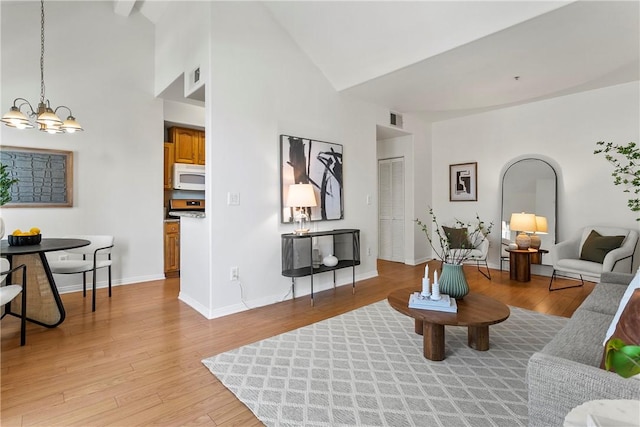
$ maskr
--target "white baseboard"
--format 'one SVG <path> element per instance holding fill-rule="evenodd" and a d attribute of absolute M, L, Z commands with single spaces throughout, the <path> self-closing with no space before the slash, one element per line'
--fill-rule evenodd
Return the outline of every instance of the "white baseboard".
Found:
<path fill-rule="evenodd" d="M 112 280 L 112 287 L 135 284 L 145 282 L 159 280 L 164 280 L 165 278 L 164 274 L 160 275 L 156 275 L 142 276 L 124 279 L 125 280 Z M 63 294 L 82 291 L 82 283 L 75 284 L 56 285 L 59 294 Z M 96 285 L 96 289 L 107 288 L 108 286 L 108 280 L 98 281 Z M 88 279 L 87 288 L 91 290 L 91 279 Z M 77 276 L 81 278 L 81 274 Z"/>

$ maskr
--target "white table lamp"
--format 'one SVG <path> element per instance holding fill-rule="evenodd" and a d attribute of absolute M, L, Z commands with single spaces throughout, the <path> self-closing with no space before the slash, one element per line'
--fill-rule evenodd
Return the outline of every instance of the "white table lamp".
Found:
<path fill-rule="evenodd" d="M 300 235 L 309 233 L 309 229 L 307 225 L 309 218 L 304 209 L 317 206 L 314 190 L 312 184 L 293 184 L 289 186 L 286 206 L 299 209 L 294 217 L 297 223 L 297 227 L 294 233 Z"/>
<path fill-rule="evenodd" d="M 535 233 L 530 236 L 531 242 L 530 247 L 535 249 L 539 249 L 541 245 L 541 240 L 539 236 L 541 234 L 548 234 L 548 225 L 547 218 L 542 216 L 535 216 L 536 224 L 536 228 Z"/>
<path fill-rule="evenodd" d="M 524 250 L 529 248 L 531 244 L 531 238 L 525 233 L 529 232 L 532 233 L 536 231 L 536 219 L 535 214 L 528 214 L 523 212 L 521 213 L 512 213 L 510 221 L 510 230 L 521 232 L 516 236 L 516 244 L 518 245 L 518 249 Z"/>

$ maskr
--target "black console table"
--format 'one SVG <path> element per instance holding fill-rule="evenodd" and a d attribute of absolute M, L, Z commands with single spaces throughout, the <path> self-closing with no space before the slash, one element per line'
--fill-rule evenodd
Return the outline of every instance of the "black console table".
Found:
<path fill-rule="evenodd" d="M 309 276 L 311 281 L 311 304 L 314 304 L 313 279 L 314 274 L 330 271 L 333 271 L 334 288 L 336 284 L 335 270 L 350 267 L 352 268 L 352 292 L 355 293 L 355 267 L 360 264 L 360 246 L 359 229 L 338 229 L 329 231 L 313 232 L 301 235 L 291 234 L 282 234 L 281 238 L 282 246 L 282 276 L 292 277 L 292 294 L 295 299 L 295 278 Z M 333 255 L 338 258 L 338 264 L 330 267 L 321 263 L 314 269 L 313 262 L 313 239 L 322 237 L 332 238 Z"/>

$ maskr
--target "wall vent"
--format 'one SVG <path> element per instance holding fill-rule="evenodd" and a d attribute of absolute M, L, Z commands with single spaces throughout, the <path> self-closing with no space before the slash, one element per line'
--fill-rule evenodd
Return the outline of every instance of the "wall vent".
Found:
<path fill-rule="evenodd" d="M 397 127 L 402 128 L 403 126 L 403 120 L 402 116 L 398 113 L 392 112 L 390 112 L 390 124 Z"/>
<path fill-rule="evenodd" d="M 192 82 L 194 85 L 199 83 L 200 81 L 200 67 L 198 67 L 193 71 L 193 75 Z"/>

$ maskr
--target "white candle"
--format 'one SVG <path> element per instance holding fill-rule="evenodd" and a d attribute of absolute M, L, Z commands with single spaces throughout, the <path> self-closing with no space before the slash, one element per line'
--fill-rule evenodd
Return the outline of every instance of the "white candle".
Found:
<path fill-rule="evenodd" d="M 430 284 L 429 279 L 430 278 L 426 277 L 422 279 L 422 291 L 421 295 L 424 297 L 426 297 L 430 295 Z"/>
<path fill-rule="evenodd" d="M 425 267 L 425 271 L 424 278 L 428 279 L 429 277 L 429 270 L 428 263 Z"/>
<path fill-rule="evenodd" d="M 431 299 L 435 300 L 439 300 L 440 299 L 439 284 L 436 282 L 433 283 Z"/>
<path fill-rule="evenodd" d="M 434 271 L 434 287 L 437 283 L 438 285 L 438 276 L 437 271 L 438 270 Z"/>

